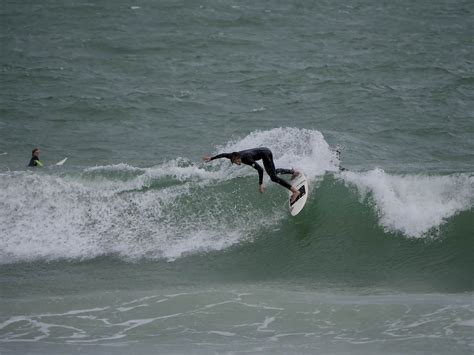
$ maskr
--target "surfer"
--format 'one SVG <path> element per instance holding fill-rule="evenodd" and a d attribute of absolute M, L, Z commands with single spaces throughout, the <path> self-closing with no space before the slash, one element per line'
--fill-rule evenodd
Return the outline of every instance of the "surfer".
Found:
<path fill-rule="evenodd" d="M 40 166 L 38 167 L 43 167 L 43 163 L 39 160 L 39 156 L 40 152 L 39 148 L 34 148 L 32 151 L 32 157 L 30 161 L 28 166 L 31 167 L 35 167 Z"/>
<path fill-rule="evenodd" d="M 261 148 L 257 148 L 249 149 L 237 152 L 219 154 L 215 156 L 203 156 L 203 161 L 208 162 L 215 159 L 224 158 L 230 159 L 232 163 L 240 166 L 242 163 L 251 166 L 258 171 L 259 177 L 259 190 L 262 194 L 264 192 L 263 181 L 263 168 L 255 161 L 262 160 L 265 170 L 272 181 L 277 183 L 286 188 L 292 192 L 291 203 L 297 199 L 300 193 L 300 192 L 293 187 L 285 180 L 277 176 L 277 174 L 292 174 L 292 179 L 299 175 L 299 172 L 293 169 L 276 169 L 273 160 L 273 156 L 271 150 L 262 146 Z"/>

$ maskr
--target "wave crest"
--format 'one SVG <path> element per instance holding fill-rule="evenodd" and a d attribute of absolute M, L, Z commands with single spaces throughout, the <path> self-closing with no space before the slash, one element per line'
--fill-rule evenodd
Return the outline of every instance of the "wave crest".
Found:
<path fill-rule="evenodd" d="M 399 231 L 408 236 L 415 237 L 421 237 L 431 230 L 441 225 L 449 218 L 464 210 L 470 209 L 474 201 L 474 178 L 467 174 L 460 174 L 441 176 L 407 175 L 392 175 L 385 172 L 381 169 L 375 169 L 364 173 L 348 172 L 341 173 L 347 186 L 355 186 L 360 194 L 362 199 L 371 198 L 379 217 L 381 224 L 389 231 L 395 232 Z"/>

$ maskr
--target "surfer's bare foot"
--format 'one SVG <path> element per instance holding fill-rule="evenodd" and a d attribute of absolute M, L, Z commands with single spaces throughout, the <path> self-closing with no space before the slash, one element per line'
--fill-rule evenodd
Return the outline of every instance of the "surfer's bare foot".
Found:
<path fill-rule="evenodd" d="M 294 169 L 293 170 L 292 176 L 291 178 L 292 180 L 296 178 L 296 177 L 300 175 L 300 172 Z"/>
<path fill-rule="evenodd" d="M 290 197 L 290 202 L 291 204 L 295 202 L 295 201 L 298 197 L 300 195 L 300 191 L 294 191 L 292 194 L 291 199 Z"/>

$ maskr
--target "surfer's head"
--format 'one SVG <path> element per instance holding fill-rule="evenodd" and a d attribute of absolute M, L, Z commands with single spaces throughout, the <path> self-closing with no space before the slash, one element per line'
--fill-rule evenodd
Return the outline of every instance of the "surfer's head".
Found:
<path fill-rule="evenodd" d="M 32 151 L 32 156 L 34 156 L 38 157 L 40 152 L 39 148 L 34 148 Z"/>
<path fill-rule="evenodd" d="M 232 164 L 241 165 L 242 162 L 240 154 L 237 152 L 232 152 L 231 155 L 231 160 Z"/>

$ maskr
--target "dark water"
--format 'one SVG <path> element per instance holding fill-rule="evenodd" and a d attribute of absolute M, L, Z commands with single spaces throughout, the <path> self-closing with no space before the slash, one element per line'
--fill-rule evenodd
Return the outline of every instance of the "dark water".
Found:
<path fill-rule="evenodd" d="M 69 2 L 6 2 L 0 9 L 1 76 L 0 101 L 0 353 L 241 353 L 471 353 L 473 349 L 474 192 L 473 7 L 469 1 L 401 2 L 230 2 L 212 1 Z M 202 155 L 245 149 L 257 146 L 271 147 L 277 167 L 294 167 L 305 172 L 311 182 L 307 207 L 296 217 L 288 216 L 285 191 L 265 178 L 266 193 L 259 195 L 256 172 L 248 167 L 233 167 L 225 160 L 202 164 Z M 39 145 L 45 169 L 28 170 L 29 151 Z M 54 164 L 67 156 L 65 165 Z"/>

